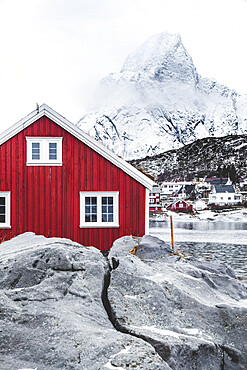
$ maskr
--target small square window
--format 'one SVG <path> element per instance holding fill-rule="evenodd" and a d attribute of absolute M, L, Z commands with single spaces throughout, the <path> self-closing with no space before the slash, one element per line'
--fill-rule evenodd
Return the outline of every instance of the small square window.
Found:
<path fill-rule="evenodd" d="M 27 165 L 37 166 L 37 165 L 41 166 L 52 165 L 62 165 L 62 137 L 26 137 L 27 145 Z"/>

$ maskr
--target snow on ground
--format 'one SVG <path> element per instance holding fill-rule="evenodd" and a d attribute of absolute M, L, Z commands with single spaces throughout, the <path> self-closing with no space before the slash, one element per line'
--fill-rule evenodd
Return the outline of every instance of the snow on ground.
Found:
<path fill-rule="evenodd" d="M 118 353 L 111 356 L 111 358 L 104 366 L 104 368 L 112 369 L 116 370 L 117 369 L 125 369 L 122 367 L 117 367 L 112 365 L 111 363 L 111 359 L 116 357 L 121 354 L 129 352 L 129 351 L 131 347 L 131 345 L 129 345 Z"/>
<path fill-rule="evenodd" d="M 184 213 L 178 213 L 170 211 L 166 212 L 168 217 L 172 216 L 175 221 L 198 221 L 202 220 L 228 222 L 247 222 L 247 209 L 242 209 L 238 210 L 227 210 L 219 212 L 216 212 L 209 210 L 198 211 L 196 214 L 192 215 Z"/>
<path fill-rule="evenodd" d="M 183 334 L 176 331 L 169 330 L 165 329 L 156 328 L 155 326 L 149 326 L 145 325 L 140 327 L 138 326 L 131 325 L 131 328 L 135 329 L 151 331 L 152 332 L 158 334 L 162 336 L 166 336 L 185 340 L 191 337 L 197 336 L 195 337 L 200 337 L 200 340 L 203 341 L 211 343 L 213 343 L 212 341 L 207 338 L 208 339 L 206 339 L 202 337 L 202 333 L 200 333 L 198 329 L 183 329 L 188 332 L 188 335 Z"/>

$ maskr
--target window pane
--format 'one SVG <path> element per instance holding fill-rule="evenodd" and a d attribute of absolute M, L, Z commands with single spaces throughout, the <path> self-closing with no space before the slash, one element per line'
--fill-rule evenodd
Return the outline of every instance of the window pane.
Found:
<path fill-rule="evenodd" d="M 0 214 L 5 214 L 5 206 L 0 206 Z"/>
<path fill-rule="evenodd" d="M 103 205 L 102 206 L 102 213 L 107 213 L 107 206 Z"/>
<path fill-rule="evenodd" d="M 97 204 L 97 197 L 91 197 L 91 204 Z"/>
<path fill-rule="evenodd" d="M 108 217 L 108 222 L 113 222 L 113 214 L 109 214 Z"/>
<path fill-rule="evenodd" d="M 0 223 L 5 223 L 5 215 L 0 215 Z"/>
<path fill-rule="evenodd" d="M 97 222 L 97 215 L 93 214 L 91 217 L 91 221 L 93 222 Z"/>
<path fill-rule="evenodd" d="M 85 222 L 97 222 L 97 197 L 85 197 Z"/>
<path fill-rule="evenodd" d="M 49 160 L 57 160 L 57 143 L 49 143 Z"/>
<path fill-rule="evenodd" d="M 5 205 L 5 197 L 0 197 L 0 205 Z"/>
<path fill-rule="evenodd" d="M 102 197 L 102 222 L 113 222 L 113 197 Z"/>
<path fill-rule="evenodd" d="M 102 222 L 107 222 L 107 214 L 102 214 Z"/>
<path fill-rule="evenodd" d="M 39 160 L 40 158 L 40 143 L 32 143 L 32 160 Z"/>

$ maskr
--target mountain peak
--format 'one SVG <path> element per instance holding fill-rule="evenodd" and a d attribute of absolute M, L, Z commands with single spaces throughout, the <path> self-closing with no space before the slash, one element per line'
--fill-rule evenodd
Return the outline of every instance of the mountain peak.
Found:
<path fill-rule="evenodd" d="M 84 116 L 80 121 L 81 127 L 97 139 L 101 141 L 116 153 L 126 159 L 140 158 L 157 154 L 170 149 L 177 148 L 201 138 L 211 136 L 224 136 L 228 134 L 247 134 L 247 96 L 241 96 L 231 89 L 212 80 L 199 76 L 191 58 L 184 46 L 179 35 L 172 35 L 168 33 L 161 33 L 152 37 L 128 56 L 120 73 L 113 73 L 103 79 L 99 89 L 100 106 L 96 112 L 92 112 Z"/>
<path fill-rule="evenodd" d="M 170 80 L 178 80 L 184 82 L 197 82 L 198 76 L 191 57 L 186 50 L 182 42 L 180 35 L 165 32 L 163 33 L 157 34 L 151 37 L 133 52 L 128 56 L 120 73 L 128 72 L 138 76 L 145 75 L 154 80 L 161 82 L 167 82 Z"/>

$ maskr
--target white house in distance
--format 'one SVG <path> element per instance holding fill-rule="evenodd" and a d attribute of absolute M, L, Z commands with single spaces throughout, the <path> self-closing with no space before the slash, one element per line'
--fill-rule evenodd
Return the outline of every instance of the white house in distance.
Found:
<path fill-rule="evenodd" d="M 225 185 L 214 185 L 212 190 L 210 194 L 209 195 L 209 200 L 208 204 L 214 204 L 218 206 L 233 205 L 238 205 L 236 204 L 242 203 L 242 194 L 238 193 L 236 193 L 234 188 L 233 185 L 227 184 Z"/>
<path fill-rule="evenodd" d="M 176 182 L 172 182 L 172 181 L 170 182 L 163 182 L 161 188 L 161 197 L 166 196 L 172 195 L 174 192 L 178 192 L 181 187 L 181 186 L 186 185 L 190 185 L 193 183 L 191 182 L 182 181 Z"/>
<path fill-rule="evenodd" d="M 207 208 L 207 205 L 205 201 L 201 199 L 198 199 L 194 201 L 193 204 L 193 210 L 198 211 L 199 211 L 203 210 Z"/>

